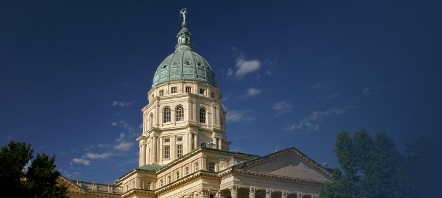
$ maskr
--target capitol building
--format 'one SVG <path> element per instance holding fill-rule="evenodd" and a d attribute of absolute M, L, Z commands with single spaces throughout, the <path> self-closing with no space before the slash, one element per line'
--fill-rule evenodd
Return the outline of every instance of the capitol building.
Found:
<path fill-rule="evenodd" d="M 57 180 L 59 184 L 68 187 L 68 196 L 73 198 L 80 197 L 139 198 L 294 198 L 314 198 L 319 197 L 320 187 L 332 179 L 331 173 L 294 147 L 289 148 L 264 156 L 260 156 L 229 150 L 230 143 L 226 129 L 226 112 L 221 104 L 222 94 L 217 85 L 215 74 L 208 62 L 200 55 L 196 53 L 192 44 L 192 35 L 187 27 L 186 18 L 186 10 L 182 9 L 181 13 L 184 19 L 177 37 L 177 44 L 174 52 L 166 57 L 159 65 L 153 77 L 152 86 L 148 93 L 148 103 L 142 110 L 143 121 L 142 132 L 137 139 L 139 146 L 139 166 L 117 179 L 114 184 L 102 184 L 68 179 L 62 176 Z"/>

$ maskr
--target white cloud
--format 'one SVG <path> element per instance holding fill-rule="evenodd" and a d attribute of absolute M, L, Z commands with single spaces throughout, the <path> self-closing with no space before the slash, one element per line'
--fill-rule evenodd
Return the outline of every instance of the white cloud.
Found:
<path fill-rule="evenodd" d="M 247 89 L 247 91 L 246 95 L 249 96 L 255 96 L 261 93 L 263 91 L 260 89 L 252 88 L 248 88 L 250 89 Z"/>
<path fill-rule="evenodd" d="M 243 76 L 249 73 L 253 72 L 257 70 L 261 67 L 261 65 L 260 61 L 256 59 L 248 60 L 247 60 L 243 57 L 239 58 L 237 58 L 236 63 L 237 70 L 235 74 L 237 76 Z"/>
<path fill-rule="evenodd" d="M 342 94 L 340 93 L 334 93 L 330 95 L 327 97 L 329 99 L 334 98 Z"/>
<path fill-rule="evenodd" d="M 250 121 L 254 119 L 253 117 L 250 117 L 246 114 L 248 114 L 248 111 L 228 111 L 227 115 L 226 116 L 226 121 L 229 122 L 235 122 L 246 121 Z"/>
<path fill-rule="evenodd" d="M 86 148 L 84 149 L 87 151 L 97 148 L 107 148 L 111 147 L 111 146 L 107 144 L 103 144 L 101 143 L 97 145 L 93 145 Z"/>
<path fill-rule="evenodd" d="M 270 76 L 271 75 L 274 73 L 270 70 L 268 70 L 267 69 L 266 74 Z"/>
<path fill-rule="evenodd" d="M 126 107 L 130 105 L 130 103 L 125 101 L 113 101 L 112 104 L 112 106 L 115 106 Z"/>
<path fill-rule="evenodd" d="M 118 145 L 114 146 L 115 151 L 116 150 L 123 151 L 128 151 L 131 147 L 135 145 L 135 143 L 131 142 L 121 141 Z"/>
<path fill-rule="evenodd" d="M 73 158 L 72 160 L 74 163 L 83 164 L 83 165 L 88 166 L 90 165 L 90 161 L 82 158 Z"/>
<path fill-rule="evenodd" d="M 113 154 L 109 153 L 104 153 L 100 154 L 96 153 L 92 153 L 88 152 L 85 157 L 91 159 L 106 159 L 108 158 Z"/>
<path fill-rule="evenodd" d="M 228 76 L 232 76 L 233 74 L 233 70 L 230 68 L 228 68 L 227 76 L 228 74 Z"/>
<path fill-rule="evenodd" d="M 115 140 L 118 142 L 119 142 L 123 141 L 126 135 L 125 133 L 120 133 L 119 137 Z"/>
<path fill-rule="evenodd" d="M 292 104 L 288 102 L 284 101 L 280 101 L 280 102 L 275 103 L 272 109 L 276 111 L 283 111 L 289 109 L 293 108 L 292 107 Z"/>
<path fill-rule="evenodd" d="M 228 68 L 227 74 L 228 76 L 232 76 L 235 75 L 240 77 L 256 71 L 260 69 L 262 64 L 261 65 L 261 61 L 257 59 L 246 59 L 243 53 L 241 53 L 234 47 L 232 48 L 235 53 L 236 59 L 236 71 L 235 71 L 230 68 Z"/>
<path fill-rule="evenodd" d="M 281 101 L 276 103 L 275 103 L 272 108 L 276 113 L 276 117 L 278 117 L 282 115 L 283 114 L 290 112 L 292 107 L 293 107 L 291 103 L 285 101 Z"/>
<path fill-rule="evenodd" d="M 324 89 L 328 88 L 328 85 L 324 84 L 326 83 L 319 82 L 313 86 L 313 89 Z"/>
<path fill-rule="evenodd" d="M 367 95 L 367 96 L 372 94 L 372 90 L 369 88 L 364 88 L 363 90 L 363 94 L 366 95 Z"/>
<path fill-rule="evenodd" d="M 325 111 L 315 111 L 313 112 L 308 116 L 304 118 L 300 121 L 296 123 L 294 123 L 286 127 L 285 128 L 286 131 L 301 130 L 318 130 L 321 124 L 323 119 L 325 116 L 334 115 L 338 115 L 343 113 L 350 109 L 355 108 L 355 106 L 354 105 L 350 105 L 348 106 L 340 107 L 336 107 L 329 109 Z"/>
<path fill-rule="evenodd" d="M 124 133 L 120 133 L 119 137 L 115 140 L 118 142 L 119 142 L 116 146 L 112 147 L 116 150 L 123 151 L 128 151 L 131 147 L 135 145 L 135 143 L 131 142 L 129 142 L 125 141 L 126 134 Z"/>

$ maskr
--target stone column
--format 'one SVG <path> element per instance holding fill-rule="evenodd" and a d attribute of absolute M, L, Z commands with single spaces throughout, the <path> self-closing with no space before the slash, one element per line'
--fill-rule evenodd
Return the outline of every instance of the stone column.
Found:
<path fill-rule="evenodd" d="M 223 191 L 218 191 L 215 196 L 215 198 L 224 198 L 225 197 L 223 193 L 221 192 Z"/>
<path fill-rule="evenodd" d="M 163 148 L 163 138 L 161 135 L 158 139 L 160 140 L 158 140 L 159 142 L 159 149 L 158 149 L 159 151 L 158 156 L 158 160 L 159 164 L 161 164 L 163 160 L 164 153 Z"/>
<path fill-rule="evenodd" d="M 151 157 L 151 148 L 149 148 L 146 144 L 146 164 L 150 164 L 151 162 L 150 155 Z"/>
<path fill-rule="evenodd" d="M 152 146 L 153 151 L 152 154 L 152 164 L 156 164 L 157 162 L 157 137 L 153 137 Z"/>
<path fill-rule="evenodd" d="M 194 144 L 193 133 L 189 132 L 189 148 L 188 152 L 192 151 L 194 148 L 193 149 Z"/>
<path fill-rule="evenodd" d="M 229 189 L 231 193 L 231 198 L 238 198 L 238 194 L 237 190 L 238 192 L 238 187 L 234 185 L 235 186 L 230 187 Z"/>
<path fill-rule="evenodd" d="M 170 159 L 172 160 L 176 159 L 177 154 L 176 153 L 176 135 L 172 135 L 174 136 L 171 136 L 170 145 Z"/>
<path fill-rule="evenodd" d="M 140 166 L 146 165 L 146 145 L 144 141 L 145 140 L 141 141 L 141 145 L 140 148 L 141 146 L 140 156 L 141 160 L 140 162 Z"/>
<path fill-rule="evenodd" d="M 142 145 L 140 141 L 139 148 L 139 166 L 143 166 L 142 161 L 143 157 L 142 156 Z"/>
<path fill-rule="evenodd" d="M 199 117 L 197 117 L 199 113 L 199 111 L 197 111 L 196 102 L 197 101 L 193 101 L 192 104 L 193 107 L 191 108 L 193 109 L 192 114 L 193 121 L 197 121 L 198 120 L 197 118 Z"/>
<path fill-rule="evenodd" d="M 286 191 L 282 191 L 282 195 L 281 198 L 287 198 L 288 196 L 288 192 Z"/>
<path fill-rule="evenodd" d="M 303 197 L 303 193 L 299 192 L 297 194 L 297 198 L 302 198 Z"/>
<path fill-rule="evenodd" d="M 160 120 L 160 108 L 159 101 L 159 97 L 157 97 L 158 99 L 156 102 L 156 111 L 155 113 L 156 117 L 154 125 L 157 126 L 159 126 Z"/>
<path fill-rule="evenodd" d="M 197 138 L 198 134 L 196 133 L 194 133 L 194 149 L 198 148 L 198 136 Z"/>
<path fill-rule="evenodd" d="M 271 193 L 272 195 L 273 190 L 269 189 L 266 189 L 266 196 L 264 197 L 269 198 L 271 198 Z"/>
<path fill-rule="evenodd" d="M 249 198 L 255 198 L 255 194 L 256 188 L 254 187 L 250 187 L 249 192 Z"/>
<path fill-rule="evenodd" d="M 219 141 L 218 146 L 219 144 L 219 149 L 222 149 L 222 138 L 219 138 L 218 141 Z"/>
<path fill-rule="evenodd" d="M 201 198 L 209 198 L 209 191 L 206 189 L 205 189 L 201 191 L 201 196 L 202 194 Z"/>
<path fill-rule="evenodd" d="M 210 117 L 210 122 L 207 124 L 210 124 L 211 127 L 215 126 L 215 115 L 214 117 L 215 113 L 214 112 L 215 110 L 213 102 L 211 105 L 211 109 L 210 114 L 208 112 L 208 117 Z"/>

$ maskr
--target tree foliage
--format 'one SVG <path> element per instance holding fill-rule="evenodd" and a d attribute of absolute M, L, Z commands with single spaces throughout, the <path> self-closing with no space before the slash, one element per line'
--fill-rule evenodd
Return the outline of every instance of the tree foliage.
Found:
<path fill-rule="evenodd" d="M 423 153 L 426 153 L 425 143 L 410 144 L 405 155 L 397 150 L 394 141 L 383 132 L 377 134 L 373 140 L 367 131 L 362 130 L 354 133 L 353 138 L 346 131 L 338 132 L 335 151 L 341 168 L 336 168 L 333 173 L 334 179 L 323 187 L 320 194 L 321 197 L 338 197 L 342 198 L 349 197 L 415 197 L 420 194 L 421 196 L 420 188 L 416 185 L 422 181 L 422 174 L 417 173 L 414 168 L 421 165 Z"/>
<path fill-rule="evenodd" d="M 34 158 L 30 143 L 18 142 L 11 142 L 6 146 L 2 146 L 0 153 L 0 182 L 3 186 L 2 194 L 6 197 L 66 197 L 66 188 L 63 186 L 58 186 L 56 180 L 61 174 L 56 169 L 55 160 L 55 156 L 51 157 L 45 154 L 39 154 Z"/>

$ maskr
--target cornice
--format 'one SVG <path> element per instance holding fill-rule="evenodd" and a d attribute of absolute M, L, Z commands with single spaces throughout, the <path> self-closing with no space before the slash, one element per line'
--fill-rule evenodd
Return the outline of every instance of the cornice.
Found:
<path fill-rule="evenodd" d="M 128 197 L 133 197 L 135 195 L 141 195 L 139 194 L 146 195 L 154 195 L 155 193 L 155 191 L 153 190 L 137 189 L 132 189 L 126 192 L 121 195 L 121 198 Z"/>
<path fill-rule="evenodd" d="M 239 169 L 231 171 L 231 175 L 233 176 L 238 174 L 239 175 L 251 176 L 260 178 L 264 177 L 270 179 L 276 180 L 293 182 L 298 183 L 307 184 L 311 185 L 320 186 L 324 184 L 323 182 L 319 182 L 312 180 L 308 180 L 300 178 L 295 178 L 282 176 L 278 175 L 266 174 L 253 172 L 240 169 L 238 170 Z"/>
<path fill-rule="evenodd" d="M 190 174 L 178 180 L 164 186 L 156 190 L 155 193 L 158 194 L 170 192 L 178 189 L 188 184 L 200 179 L 209 177 L 210 178 L 215 178 L 219 179 L 219 178 L 216 172 L 212 172 L 201 170 L 200 171 Z"/>

